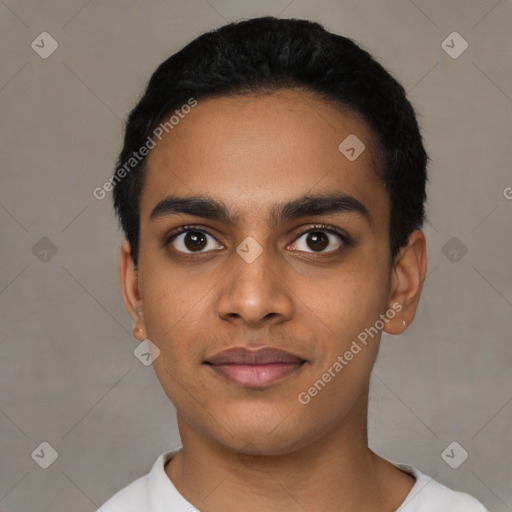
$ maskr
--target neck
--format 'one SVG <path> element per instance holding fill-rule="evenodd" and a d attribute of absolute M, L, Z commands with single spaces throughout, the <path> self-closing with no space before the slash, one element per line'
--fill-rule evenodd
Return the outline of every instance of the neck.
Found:
<path fill-rule="evenodd" d="M 367 413 L 367 393 L 353 408 L 350 415 L 334 428 L 317 439 L 308 441 L 298 448 L 279 455 L 265 455 L 248 448 L 237 451 L 197 434 L 178 414 L 178 420 L 183 448 L 164 469 L 180 493 L 199 510 L 213 512 L 232 509 L 235 502 L 239 511 L 248 512 L 267 510 L 286 510 L 291 512 L 309 510 L 337 510 L 341 512 L 352 510 L 379 511 L 396 510 L 405 499 L 414 483 L 414 478 L 404 473 L 368 449 L 366 429 Z"/>

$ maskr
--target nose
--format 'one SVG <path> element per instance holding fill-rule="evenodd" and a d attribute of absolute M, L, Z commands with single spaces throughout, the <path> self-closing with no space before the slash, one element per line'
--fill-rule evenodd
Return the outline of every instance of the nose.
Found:
<path fill-rule="evenodd" d="M 245 259 L 235 252 L 232 254 L 231 270 L 223 281 L 217 299 L 217 313 L 223 320 L 253 328 L 259 328 L 279 323 L 288 320 L 292 317 L 293 309 L 292 292 L 287 277 L 286 263 L 275 256 L 270 251 L 263 249 L 262 253 L 253 261 Z"/>

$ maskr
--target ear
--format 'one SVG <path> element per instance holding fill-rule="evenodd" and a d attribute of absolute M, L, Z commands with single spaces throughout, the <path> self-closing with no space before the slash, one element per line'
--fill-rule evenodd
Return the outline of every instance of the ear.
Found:
<path fill-rule="evenodd" d="M 426 239 L 422 231 L 414 230 L 409 237 L 407 245 L 402 248 L 394 259 L 390 282 L 389 307 L 398 312 L 395 316 L 386 323 L 384 331 L 394 335 L 401 334 L 414 319 L 426 275 Z"/>
<path fill-rule="evenodd" d="M 139 287 L 138 273 L 133 260 L 131 253 L 130 245 L 128 241 L 124 241 L 121 246 L 120 255 L 120 279 L 124 304 L 134 322 L 132 334 L 138 341 L 143 341 L 147 338 L 146 329 L 143 312 L 143 302 Z"/>

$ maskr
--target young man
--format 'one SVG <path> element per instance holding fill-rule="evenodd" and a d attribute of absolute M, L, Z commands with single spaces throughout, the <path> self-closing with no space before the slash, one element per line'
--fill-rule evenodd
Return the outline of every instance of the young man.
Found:
<path fill-rule="evenodd" d="M 370 55 L 346 38 L 326 32 L 321 25 L 306 21 L 265 17 L 231 24 L 199 37 L 159 66 L 127 123 L 124 144 L 113 179 L 115 207 L 127 238 L 121 249 L 120 270 L 124 302 L 134 322 L 133 336 L 151 347 L 154 369 L 164 390 L 176 408 L 182 446 L 159 456 L 150 473 L 127 486 L 100 508 L 104 512 L 269 511 L 460 512 L 485 511 L 484 506 L 468 495 L 450 490 L 410 466 L 390 462 L 368 449 L 367 412 L 370 374 L 377 356 L 381 333 L 400 334 L 414 319 L 426 272 L 426 248 L 423 227 L 427 158 L 413 110 L 401 86 Z"/>

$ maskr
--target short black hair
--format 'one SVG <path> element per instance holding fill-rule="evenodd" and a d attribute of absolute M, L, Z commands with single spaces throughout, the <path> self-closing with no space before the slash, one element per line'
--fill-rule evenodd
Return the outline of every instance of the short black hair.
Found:
<path fill-rule="evenodd" d="M 164 118 L 177 109 L 202 98 L 269 93 L 283 89 L 300 89 L 312 92 L 338 106 L 347 107 L 365 120 L 377 142 L 380 164 L 376 172 L 386 187 L 391 205 L 389 241 L 392 259 L 406 243 L 410 234 L 423 226 L 425 215 L 427 168 L 428 157 L 424 148 L 414 109 L 406 97 L 406 91 L 389 72 L 351 39 L 328 32 L 321 24 L 308 20 L 261 17 L 231 23 L 201 35 L 160 64 L 149 80 L 145 93 L 128 117 L 125 128 L 124 144 L 118 158 L 116 171 L 111 179 L 115 184 L 113 193 L 114 207 L 131 248 L 131 254 L 136 266 L 139 252 L 140 218 L 140 199 L 143 186 L 146 157 L 133 158 L 133 154 L 145 146 Z M 130 159 L 133 164 L 131 170 L 125 165 Z"/>

